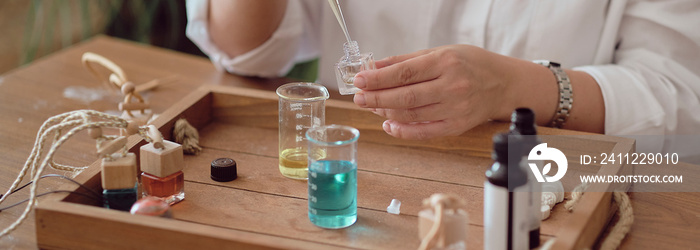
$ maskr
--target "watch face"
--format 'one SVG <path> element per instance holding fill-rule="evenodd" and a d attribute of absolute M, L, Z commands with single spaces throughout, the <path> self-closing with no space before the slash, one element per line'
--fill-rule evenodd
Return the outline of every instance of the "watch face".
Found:
<path fill-rule="evenodd" d="M 549 67 L 549 61 L 547 60 L 535 60 L 531 62 L 547 67 Z"/>
<path fill-rule="evenodd" d="M 549 68 L 556 67 L 560 67 L 560 64 L 556 62 L 554 62 L 547 60 L 534 60 L 533 62 Z"/>

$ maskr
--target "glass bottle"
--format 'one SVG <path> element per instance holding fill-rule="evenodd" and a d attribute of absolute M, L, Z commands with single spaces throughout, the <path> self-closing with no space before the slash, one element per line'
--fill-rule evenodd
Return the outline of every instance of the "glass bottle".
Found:
<path fill-rule="evenodd" d="M 134 153 L 129 153 L 123 157 L 113 158 L 106 158 L 102 160 L 101 167 L 101 183 L 103 190 L 103 207 L 124 211 L 129 211 L 130 207 L 138 200 L 137 184 L 137 174 L 136 157 Z"/>
<path fill-rule="evenodd" d="M 540 244 L 541 209 L 542 189 L 542 185 L 535 178 L 529 167 L 527 158 L 530 150 L 542 142 L 537 138 L 537 131 L 535 121 L 535 114 L 530 108 L 518 108 L 512 112 L 511 118 L 510 133 L 513 134 L 521 135 L 522 140 L 523 152 L 521 152 L 522 157 L 520 166 L 528 176 L 528 185 L 530 197 L 528 204 L 528 209 L 531 213 L 530 217 L 529 234 L 529 245 L 530 249 L 537 248 Z M 536 166 L 544 166 L 543 162 L 538 161 Z"/>
<path fill-rule="evenodd" d="M 136 183 L 132 188 L 120 189 L 104 189 L 103 192 L 104 207 L 107 208 L 114 209 L 122 211 L 129 211 L 130 207 L 137 201 L 138 197 L 138 190 Z"/>
<path fill-rule="evenodd" d="M 345 42 L 343 46 L 344 50 L 344 55 L 336 64 L 336 75 L 339 91 L 341 95 L 347 95 L 354 94 L 360 91 L 360 89 L 354 86 L 354 79 L 356 74 L 363 70 L 372 69 L 376 68 L 372 53 L 360 54 L 359 47 L 357 41 L 352 41 L 350 42 Z"/>
<path fill-rule="evenodd" d="M 520 250 L 529 249 L 529 237 L 530 213 L 527 208 L 530 197 L 527 188 L 527 174 L 519 167 L 521 146 L 521 139 L 519 135 L 497 134 L 493 139 L 494 152 L 492 156 L 495 162 L 485 174 L 487 179 L 484 184 L 484 249 L 505 250 L 505 249 Z"/>
<path fill-rule="evenodd" d="M 161 199 L 171 205 L 177 203 L 185 198 L 184 187 L 184 175 L 182 171 L 184 167 L 184 158 L 181 144 L 163 140 L 163 148 L 157 148 L 151 143 L 145 145 L 140 148 L 141 158 L 141 168 L 143 172 L 141 175 L 142 191 L 143 196 L 153 196 Z"/>

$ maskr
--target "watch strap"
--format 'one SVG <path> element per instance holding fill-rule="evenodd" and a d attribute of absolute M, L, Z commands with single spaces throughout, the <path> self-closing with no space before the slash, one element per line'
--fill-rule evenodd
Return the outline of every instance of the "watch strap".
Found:
<path fill-rule="evenodd" d="M 550 123 L 550 127 L 562 128 L 568 119 L 573 105 L 573 89 L 569 78 L 565 71 L 561 67 L 559 63 L 549 61 L 545 60 L 537 60 L 533 62 L 548 67 L 555 77 L 559 88 L 559 101 L 558 106 L 552 119 Z"/>

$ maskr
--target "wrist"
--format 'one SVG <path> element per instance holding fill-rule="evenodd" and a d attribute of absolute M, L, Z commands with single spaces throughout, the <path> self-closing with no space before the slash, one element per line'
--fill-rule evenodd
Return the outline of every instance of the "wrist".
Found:
<path fill-rule="evenodd" d="M 536 121 L 539 126 L 548 126 L 556 111 L 559 100 L 559 88 L 557 84 L 557 80 L 553 73 L 548 68 L 530 61 L 516 59 L 515 64 L 510 67 L 513 73 L 506 79 L 507 89 L 503 96 L 504 101 L 493 120 L 504 121 L 509 121 L 511 113 L 517 108 L 524 107 L 532 109 L 536 114 Z"/>
<path fill-rule="evenodd" d="M 552 73 L 554 75 L 557 82 L 558 90 L 558 104 L 549 126 L 557 128 L 562 128 L 569 118 L 573 105 L 573 88 L 569 77 L 559 63 L 553 62 L 546 60 L 538 60 L 533 62 L 548 68 Z"/>

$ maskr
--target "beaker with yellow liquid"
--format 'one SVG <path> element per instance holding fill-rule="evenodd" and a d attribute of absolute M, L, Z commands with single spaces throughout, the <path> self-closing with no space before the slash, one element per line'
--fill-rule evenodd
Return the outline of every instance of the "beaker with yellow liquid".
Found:
<path fill-rule="evenodd" d="M 326 88 L 320 84 L 312 83 L 289 83 L 279 87 L 276 92 L 279 97 L 279 168 L 282 175 L 289 178 L 296 179 L 307 179 L 308 163 L 306 132 L 309 128 L 325 125 L 325 100 L 329 99 L 329 94 Z"/>

